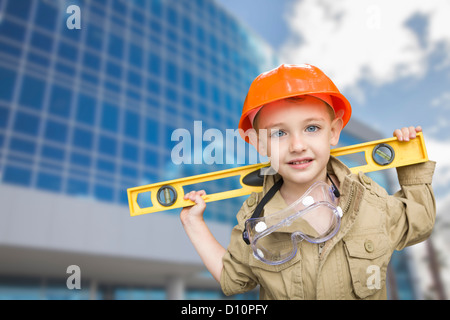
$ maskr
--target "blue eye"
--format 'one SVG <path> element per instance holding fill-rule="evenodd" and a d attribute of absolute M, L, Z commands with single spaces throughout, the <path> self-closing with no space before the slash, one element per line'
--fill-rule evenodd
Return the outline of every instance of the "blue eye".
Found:
<path fill-rule="evenodd" d="M 312 126 L 308 126 L 306 129 L 307 132 L 315 132 L 319 130 L 319 127 L 315 125 L 310 125 Z"/>
<path fill-rule="evenodd" d="M 271 137 L 280 137 L 285 135 L 285 132 L 281 130 L 273 130 L 272 134 L 271 132 Z"/>

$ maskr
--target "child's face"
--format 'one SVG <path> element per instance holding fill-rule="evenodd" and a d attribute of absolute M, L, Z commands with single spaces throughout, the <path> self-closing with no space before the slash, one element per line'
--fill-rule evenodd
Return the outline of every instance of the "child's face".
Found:
<path fill-rule="evenodd" d="M 259 142 L 257 148 L 262 155 L 266 155 L 270 158 L 272 167 L 283 177 L 284 181 L 299 184 L 308 184 L 325 179 L 326 169 L 330 154 L 330 145 L 336 145 L 339 140 L 339 135 L 342 128 L 342 122 L 341 118 L 332 119 L 331 110 L 324 102 L 313 97 L 307 96 L 296 101 L 282 100 L 265 105 L 259 112 L 256 120 L 257 124 Z"/>

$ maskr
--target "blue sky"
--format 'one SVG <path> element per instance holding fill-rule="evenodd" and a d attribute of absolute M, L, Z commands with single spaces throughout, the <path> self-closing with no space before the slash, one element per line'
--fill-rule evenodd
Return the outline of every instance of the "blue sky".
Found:
<path fill-rule="evenodd" d="M 330 76 L 352 104 L 353 112 L 352 117 L 363 121 L 379 131 L 383 137 L 390 137 L 396 127 L 419 125 L 423 127 L 429 158 L 438 162 L 433 184 L 439 203 L 450 206 L 450 31 L 450 1 L 446 0 L 375 0 L 321 0 L 216 0 L 243 23 L 268 42 L 284 63 L 310 63 L 317 66 Z"/>

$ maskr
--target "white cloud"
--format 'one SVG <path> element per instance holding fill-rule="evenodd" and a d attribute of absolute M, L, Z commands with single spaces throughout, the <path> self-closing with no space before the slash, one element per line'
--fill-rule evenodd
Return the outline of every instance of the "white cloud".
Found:
<path fill-rule="evenodd" d="M 437 108 L 446 109 L 450 109 L 450 91 L 446 91 L 448 92 L 444 92 L 439 96 L 435 98 L 431 101 L 431 106 Z"/>
<path fill-rule="evenodd" d="M 427 151 L 429 159 L 437 162 L 436 169 L 433 179 L 433 188 L 441 188 L 449 190 L 450 186 L 450 158 L 449 154 L 450 148 L 450 141 L 445 141 L 437 140 L 433 138 L 426 137 L 426 143 Z M 447 191 L 446 196 L 450 195 L 449 191 Z"/>
<path fill-rule="evenodd" d="M 310 63 L 318 66 L 333 79 L 340 89 L 357 89 L 357 81 L 364 80 L 376 85 L 392 82 L 404 77 L 420 77 L 428 70 L 427 58 L 439 46 L 447 50 L 450 57 L 450 34 L 449 29 L 450 1 L 446 0 L 377 0 L 302 0 L 294 3 L 286 18 L 293 34 L 281 50 L 282 60 L 291 63 Z M 421 39 L 408 24 L 412 18 L 419 15 L 428 21 Z"/>

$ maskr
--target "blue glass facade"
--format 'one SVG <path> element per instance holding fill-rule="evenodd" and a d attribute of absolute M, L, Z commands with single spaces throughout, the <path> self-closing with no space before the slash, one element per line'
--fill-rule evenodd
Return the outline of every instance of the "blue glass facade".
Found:
<path fill-rule="evenodd" d="M 175 129 L 186 128 L 194 137 L 194 121 L 202 121 L 203 132 L 214 127 L 225 134 L 226 129 L 236 129 L 246 92 L 252 80 L 260 73 L 278 65 L 277 59 L 264 42 L 247 30 L 212 0 L 96 0 L 90 1 L 0 0 L 0 184 L 47 191 L 59 195 L 89 199 L 127 207 L 126 188 L 242 165 L 236 157 L 233 164 L 224 165 L 194 164 L 175 165 L 171 160 L 171 151 L 178 142 L 171 139 Z M 0 296 L 18 298 L 88 298 L 82 292 L 69 297 L 63 285 L 49 287 L 43 297 L 37 281 L 20 286 L 8 280 L 0 282 Z M 234 225 L 236 214 L 244 199 L 239 198 L 210 204 L 205 217 L 212 221 Z M 163 288 L 141 289 L 118 288 L 114 295 L 120 299 L 144 297 L 154 299 L 166 297 Z M 72 14 L 66 12 L 67 7 L 74 4 L 80 7 L 81 29 L 69 29 L 65 23 Z M 221 298 L 216 291 L 189 291 L 186 297 Z M 235 180 L 211 186 L 212 192 L 233 187 Z M 357 138 L 343 133 L 341 141 L 344 145 L 360 142 Z"/>
<path fill-rule="evenodd" d="M 276 63 L 271 53 L 262 54 L 261 45 L 232 18 L 210 1 L 105 1 L 11 1 L 3 0 L 0 7 L 4 17 L 0 25 L 0 75 L 2 82 L 0 97 L 0 169 L 2 182 L 80 197 L 87 197 L 127 206 L 126 188 L 163 180 L 171 175 L 178 177 L 211 170 L 210 166 L 171 166 L 170 150 L 175 145 L 171 140 L 172 131 L 181 127 L 192 131 L 193 121 L 201 119 L 204 129 L 213 128 L 223 130 L 236 127 L 246 89 L 256 75 Z M 70 16 L 65 9 L 70 4 L 77 4 L 80 8 L 81 29 L 68 29 L 65 22 Z M 224 215 L 210 210 L 212 219 L 227 220 Z"/>

